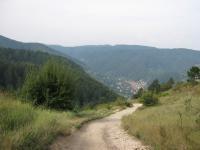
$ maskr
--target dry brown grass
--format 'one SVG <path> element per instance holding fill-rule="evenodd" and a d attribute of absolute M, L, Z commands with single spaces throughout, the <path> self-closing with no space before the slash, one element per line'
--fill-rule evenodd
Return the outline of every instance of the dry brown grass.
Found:
<path fill-rule="evenodd" d="M 187 84 L 183 84 L 185 85 L 180 85 L 173 90 L 169 91 L 168 94 L 162 94 L 166 96 L 160 97 L 160 105 L 152 107 L 147 107 L 144 109 L 142 109 L 131 115 L 127 116 L 123 118 L 123 127 L 131 134 L 142 140 L 145 143 L 152 146 L 154 149 L 165 150 L 185 150 L 183 149 L 200 150 L 200 121 L 197 120 L 200 119 L 200 85 L 192 86 Z"/>

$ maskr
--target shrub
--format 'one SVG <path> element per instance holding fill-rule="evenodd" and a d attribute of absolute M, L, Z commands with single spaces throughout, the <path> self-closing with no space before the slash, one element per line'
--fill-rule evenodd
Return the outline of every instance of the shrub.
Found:
<path fill-rule="evenodd" d="M 24 85 L 22 90 L 22 94 L 26 99 L 31 100 L 34 105 L 42 105 L 50 108 L 63 109 L 72 109 L 73 97 L 75 86 L 74 82 L 73 71 L 68 67 L 67 67 L 61 62 L 53 60 L 49 60 L 41 69 L 32 71 L 28 74 Z"/>
<path fill-rule="evenodd" d="M 174 78 L 170 78 L 166 83 L 162 83 L 161 86 L 161 90 L 160 88 L 161 92 L 166 91 L 172 88 L 175 83 L 173 79 Z"/>
<path fill-rule="evenodd" d="M 128 107 L 132 107 L 133 106 L 131 102 L 126 100 L 125 103 L 126 106 Z"/>
<path fill-rule="evenodd" d="M 138 92 L 134 94 L 133 97 L 134 98 L 136 99 L 141 97 L 144 92 L 144 90 L 145 89 L 141 88 L 137 91 Z"/>
<path fill-rule="evenodd" d="M 159 93 L 161 89 L 161 87 L 159 86 L 161 86 L 159 81 L 160 80 L 156 79 L 149 85 L 148 90 L 155 93 Z"/>
<path fill-rule="evenodd" d="M 200 79 L 200 68 L 196 66 L 194 66 L 189 69 L 191 70 L 188 70 L 187 74 L 188 78 L 189 79 L 187 80 L 192 82 L 196 80 Z"/>
<path fill-rule="evenodd" d="M 118 106 L 131 107 L 132 105 L 132 103 L 131 102 L 124 99 L 125 98 L 118 97 L 116 101 L 115 102 L 116 105 Z"/>
<path fill-rule="evenodd" d="M 141 100 L 142 102 L 145 106 L 150 106 L 158 104 L 158 98 L 152 93 L 148 92 L 144 94 L 143 95 Z"/>

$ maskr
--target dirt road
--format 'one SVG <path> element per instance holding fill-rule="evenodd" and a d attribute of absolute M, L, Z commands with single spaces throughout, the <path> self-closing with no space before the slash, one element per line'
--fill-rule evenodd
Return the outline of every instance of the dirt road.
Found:
<path fill-rule="evenodd" d="M 127 115 L 133 112 L 139 107 L 142 105 L 140 104 L 134 104 L 134 107 L 126 109 L 109 116 L 105 118 L 90 122 L 90 123 L 83 126 L 82 128 L 71 135 L 67 137 L 62 137 L 60 138 L 52 145 L 51 150 L 146 150 L 147 148 L 140 142 L 136 139 L 130 136 L 122 129 L 120 125 L 122 116 Z"/>

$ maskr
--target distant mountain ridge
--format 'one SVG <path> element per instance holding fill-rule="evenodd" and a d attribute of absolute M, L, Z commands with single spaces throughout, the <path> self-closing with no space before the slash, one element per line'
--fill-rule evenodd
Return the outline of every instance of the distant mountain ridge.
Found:
<path fill-rule="evenodd" d="M 7 48 L 22 50 L 30 50 L 35 51 L 46 52 L 50 54 L 61 56 L 71 60 L 80 65 L 84 65 L 82 64 L 81 63 L 81 62 L 74 58 L 73 58 L 65 53 L 62 52 L 54 49 L 44 44 L 40 43 L 28 43 L 22 42 L 8 38 L 1 35 L 0 36 L 0 47 Z"/>
<path fill-rule="evenodd" d="M 148 81 L 150 81 L 157 78 L 163 81 L 167 80 L 170 76 L 180 80 L 184 79 L 184 74 L 187 69 L 193 65 L 200 64 L 200 51 L 196 51 L 188 49 L 181 48 L 171 49 L 162 49 L 154 47 L 143 46 L 135 45 L 113 45 L 115 46 L 107 45 L 97 45 L 93 46 L 83 46 L 71 47 L 53 46 L 49 46 L 81 61 L 88 66 L 89 70 L 98 74 L 102 74 L 114 77 L 121 78 L 125 78 L 131 80 L 138 80 L 142 79 Z"/>
<path fill-rule="evenodd" d="M 9 48 L 16 49 L 20 49 L 18 50 L 22 49 L 29 50 L 38 51 L 47 52 L 51 54 L 61 55 L 61 52 L 55 50 L 49 47 L 44 44 L 38 43 L 26 43 L 18 41 L 5 37 L 1 35 L 0 36 L 0 47 Z"/>
<path fill-rule="evenodd" d="M 47 45 L 39 43 L 27 43 L 21 42 L 7 38 L 3 36 L 0 36 L 0 47 L 10 48 L 19 50 L 24 49 L 34 51 L 40 51 L 48 53 L 65 57 L 69 60 L 76 62 L 76 64 L 80 65 L 89 73 L 98 80 L 115 90 L 123 95 L 131 95 L 130 86 L 126 83 L 131 83 L 134 81 L 142 80 L 145 82 L 149 82 L 156 78 L 161 81 L 165 81 L 172 77 L 177 80 L 182 80 L 186 78 L 186 70 L 192 66 L 200 64 L 200 51 L 191 50 L 191 49 L 180 48 L 172 49 L 151 47 L 147 46 L 133 45 L 91 45 L 71 47 L 66 47 L 58 45 Z"/>

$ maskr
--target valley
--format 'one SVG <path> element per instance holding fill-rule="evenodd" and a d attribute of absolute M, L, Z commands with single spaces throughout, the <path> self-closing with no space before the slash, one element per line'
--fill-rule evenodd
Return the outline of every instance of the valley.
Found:
<path fill-rule="evenodd" d="M 200 0 L 194 0 L 60 0 L 0 0 L 0 150 L 200 150 L 200 24 Z"/>
<path fill-rule="evenodd" d="M 160 48 L 144 46 L 134 45 L 94 45 L 71 47 L 65 47 L 57 45 L 50 45 L 50 48 L 55 49 L 60 52 L 64 53 L 81 62 L 80 64 L 89 74 L 120 94 L 127 97 L 131 97 L 138 88 L 132 88 L 134 84 L 129 84 L 134 82 L 138 83 L 140 87 L 146 88 L 149 83 L 156 79 L 160 80 L 161 82 L 165 82 L 171 77 L 178 81 L 186 80 L 186 72 L 191 66 L 200 64 L 200 52 L 190 49 L 185 49 L 181 48 L 173 49 Z M 123 88 L 120 88 L 120 85 L 123 85 Z"/>
<path fill-rule="evenodd" d="M 24 43 L 0 36 L 0 117 L 0 149 L 17 150 L 25 150 L 29 149 L 38 150 L 49 149 L 54 150 L 63 149 L 86 150 L 91 149 L 99 150 L 100 146 L 103 150 L 119 149 L 120 150 L 134 150 L 138 149 L 142 150 L 153 149 L 165 150 L 176 149 L 198 150 L 200 134 L 199 129 L 199 104 L 200 52 L 186 49 L 160 49 L 149 47 L 120 45 L 122 46 L 86 46 L 60 49 L 50 46 L 50 48 L 44 44 L 36 43 Z M 172 136 L 174 132 L 178 136 Z"/>

